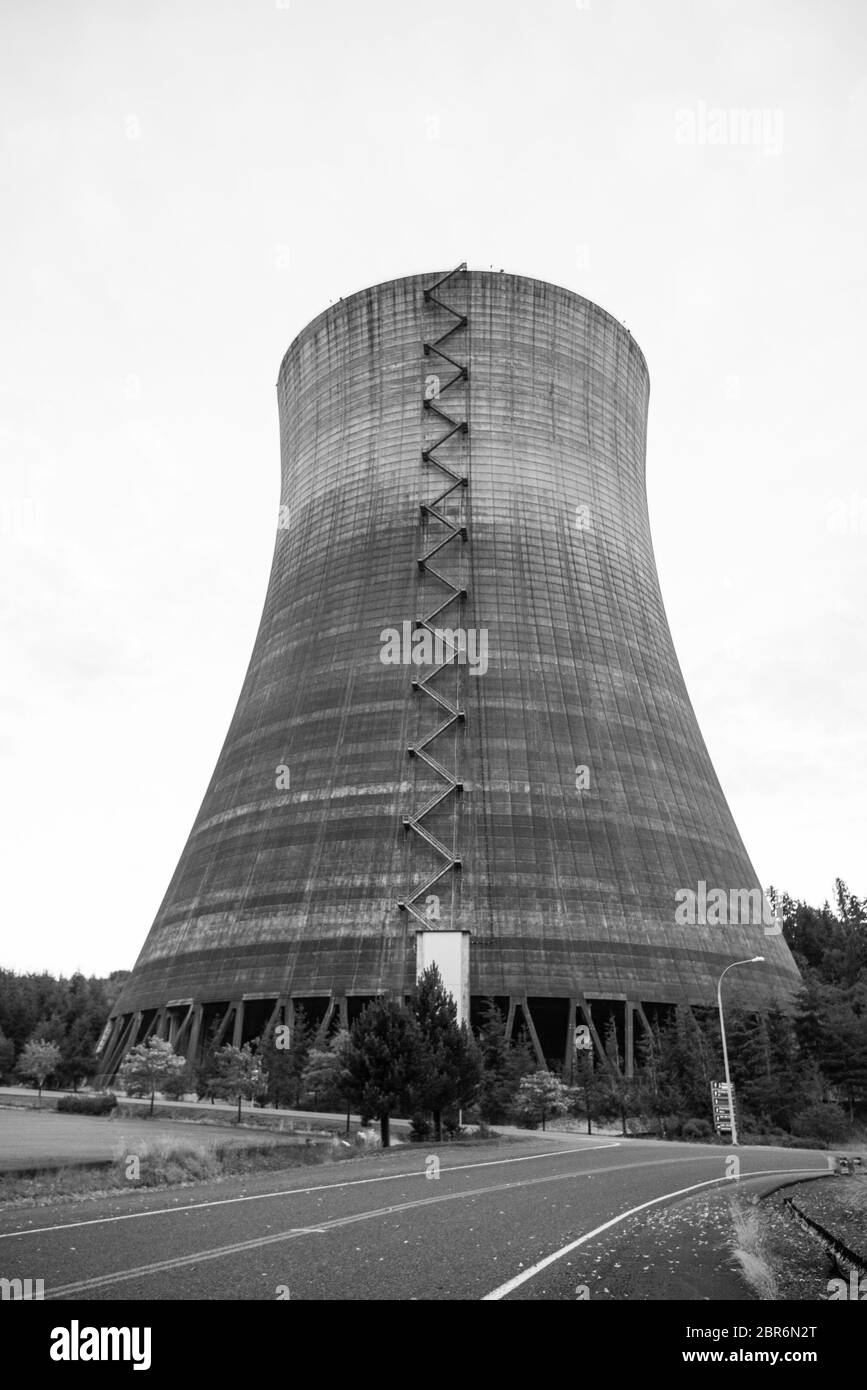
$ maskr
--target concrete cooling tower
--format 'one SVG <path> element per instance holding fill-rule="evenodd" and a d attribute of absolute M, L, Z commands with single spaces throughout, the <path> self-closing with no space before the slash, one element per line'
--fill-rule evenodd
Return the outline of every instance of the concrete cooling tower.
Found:
<path fill-rule="evenodd" d="M 645 491 L 645 437 L 649 384 L 645 359 L 629 332 L 603 310 L 575 293 L 532 279 L 463 268 L 402 278 L 362 291 L 330 307 L 295 338 L 277 379 L 283 481 L 272 571 L 249 670 L 207 793 L 147 940 L 101 1040 L 102 1074 L 109 1077 L 130 1045 L 156 1033 L 194 1057 L 206 1036 L 240 1043 L 302 1006 L 322 1031 L 352 1021 L 373 995 L 406 996 L 424 963 L 436 960 L 465 1017 L 495 997 L 513 1029 L 524 1026 L 540 1059 L 570 1065 L 576 1032 L 597 1041 L 613 1016 L 627 1061 L 653 1009 L 674 1003 L 713 1004 L 719 973 L 733 961 L 764 955 L 727 978 L 732 1000 L 754 1009 L 789 997 L 800 979 L 761 890 L 707 753 L 673 648 L 654 562 Z"/>

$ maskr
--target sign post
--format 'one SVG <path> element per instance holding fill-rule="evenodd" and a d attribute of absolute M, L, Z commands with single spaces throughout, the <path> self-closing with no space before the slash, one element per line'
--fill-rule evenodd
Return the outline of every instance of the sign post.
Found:
<path fill-rule="evenodd" d="M 715 1127 L 718 1133 L 732 1135 L 733 1131 L 733 1107 L 735 1102 L 734 1091 L 734 1086 L 723 1082 L 711 1082 L 711 1088 L 712 1104 Z"/>

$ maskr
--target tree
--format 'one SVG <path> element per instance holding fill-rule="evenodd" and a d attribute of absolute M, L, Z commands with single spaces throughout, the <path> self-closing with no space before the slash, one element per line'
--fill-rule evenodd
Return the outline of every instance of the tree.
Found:
<path fill-rule="evenodd" d="M 544 1132 L 546 1118 L 566 1112 L 569 1101 L 569 1091 L 560 1078 L 547 1070 L 541 1069 L 521 1077 L 513 1109 L 517 1123 L 534 1129 L 540 1122 Z"/>
<path fill-rule="evenodd" d="M 479 1090 L 478 1107 L 481 1118 L 488 1123 L 502 1122 L 507 1118 L 518 1089 L 521 1077 L 534 1069 L 536 1064 L 524 1047 L 511 1045 L 506 1036 L 506 1023 L 493 999 L 487 999 L 483 1005 L 481 1027 L 476 1041 L 482 1068 Z"/>
<path fill-rule="evenodd" d="M 414 1086 L 411 1108 L 432 1112 L 435 1140 L 442 1141 L 442 1112 L 449 1108 L 462 1108 L 470 1103 L 478 1090 L 481 1077 L 481 1064 L 477 1048 L 465 1024 L 458 1025 L 456 1001 L 445 988 L 437 966 L 433 964 L 423 972 L 416 986 L 410 1006 L 417 1022 L 419 1032 L 421 1077 Z"/>
<path fill-rule="evenodd" d="M 167 1075 L 162 1082 L 161 1089 L 162 1093 L 165 1098 L 177 1101 L 182 1100 L 187 1093 L 194 1088 L 194 1080 L 188 1061 L 183 1068 Z"/>
<path fill-rule="evenodd" d="M 288 1062 L 287 1073 L 292 1089 L 292 1104 L 298 1108 L 300 1098 L 301 1080 L 308 1057 L 314 1042 L 315 1031 L 304 1008 L 296 1005 L 288 1053 Z"/>
<path fill-rule="evenodd" d="M 6 1037 L 0 1030 L 0 1082 L 7 1082 L 13 1074 L 15 1061 L 15 1046 L 13 1040 Z"/>
<path fill-rule="evenodd" d="M 666 1136 L 666 1117 L 687 1113 L 685 1099 L 676 1081 L 672 1064 L 669 1028 L 661 1026 L 658 1020 L 653 1020 L 649 1034 L 645 1031 L 638 1041 L 636 1049 L 640 1060 L 636 1080 L 636 1096 L 640 1110 L 655 1119 L 662 1135 Z"/>
<path fill-rule="evenodd" d="M 842 988 L 834 988 L 813 977 L 798 996 L 795 1027 L 804 1050 L 817 1061 L 826 1080 L 845 1092 L 849 1106 L 850 1120 L 854 1120 L 856 1096 L 867 1089 L 867 981 Z"/>
<path fill-rule="evenodd" d="M 227 1043 L 216 1053 L 217 1065 L 216 1091 L 227 1099 L 238 1102 L 237 1121 L 240 1125 L 242 1099 L 252 1100 L 267 1085 L 267 1078 L 263 1075 L 261 1063 L 253 1051 L 250 1044 L 246 1043 L 240 1048 Z"/>
<path fill-rule="evenodd" d="M 203 1047 L 201 1061 L 194 1073 L 194 1086 L 198 1100 L 208 1098 L 213 1106 L 215 1095 L 214 1087 L 217 1081 L 217 1053 L 216 1040 L 219 1032 L 220 1020 L 215 1018 L 208 1028 L 208 1034 Z"/>
<path fill-rule="evenodd" d="M 156 1089 L 161 1089 L 161 1084 L 170 1077 L 184 1070 L 186 1066 L 185 1058 L 176 1054 L 171 1043 L 152 1036 L 147 1042 L 132 1048 L 123 1061 L 118 1074 L 119 1081 L 128 1094 L 150 1095 L 149 1115 L 153 1115 Z"/>
<path fill-rule="evenodd" d="M 309 1052 L 300 1083 L 301 1103 L 315 1109 L 334 1110 L 341 1106 L 347 1077 L 343 1054 L 347 1044 L 349 1035 L 345 1030 L 335 1036 L 324 1050 L 312 1048 Z"/>
<path fill-rule="evenodd" d="M 389 1000 L 377 999 L 365 1008 L 352 1026 L 344 1055 L 347 1073 L 346 1088 L 348 1097 L 358 1105 L 363 1116 L 379 1117 L 383 1148 L 390 1145 L 390 1116 L 409 1102 L 414 1088 L 424 1082 L 424 1072 L 419 1027 L 413 1014 L 402 1004 Z"/>
<path fill-rule="evenodd" d="M 775 1003 L 762 1014 L 733 1009 L 729 1012 L 729 1054 L 733 1080 L 747 1121 L 754 1122 L 761 1128 L 789 1128 L 794 1115 L 810 1101 L 814 1084 L 812 1076 L 800 1054 L 791 1018 Z"/>
<path fill-rule="evenodd" d="M 19 1059 L 17 1070 L 22 1077 L 36 1082 L 38 1089 L 38 1095 L 41 1105 L 41 1092 L 46 1079 L 56 1071 L 60 1061 L 60 1048 L 54 1043 L 41 1038 L 27 1042 Z"/>
<path fill-rule="evenodd" d="M 619 1103 L 613 1093 L 611 1080 L 608 1071 L 590 1054 L 584 1053 L 575 1063 L 575 1086 L 570 1088 L 568 1109 L 578 1118 L 586 1118 L 588 1134 L 592 1133 L 593 1121 L 605 1118 L 619 1111 Z M 632 1087 L 628 1093 L 632 1096 Z"/>
<path fill-rule="evenodd" d="M 836 915 L 826 901 L 821 910 L 801 901 L 794 902 L 786 893 L 781 895 L 784 935 L 800 969 L 808 977 L 816 977 L 819 982 L 845 988 L 867 979 L 867 904 L 852 893 L 845 882 L 838 878 L 835 882 Z"/>
<path fill-rule="evenodd" d="M 98 1063 L 94 1048 L 95 1042 L 91 1021 L 84 1015 L 70 1022 L 61 1046 L 61 1061 L 59 1071 L 61 1080 L 72 1084 L 73 1090 L 77 1091 L 78 1085 L 97 1069 Z"/>
<path fill-rule="evenodd" d="M 627 1116 L 634 1107 L 636 1088 L 632 1079 L 624 1076 L 615 1019 L 612 1014 L 606 1021 L 603 1037 L 607 1066 L 596 1073 L 594 1101 L 600 1113 L 619 1113 L 623 1135 L 627 1135 Z M 590 1117 L 588 1110 L 588 1133 Z"/>
<path fill-rule="evenodd" d="M 830 1103 L 819 1102 L 809 1106 L 794 1116 L 791 1127 L 793 1134 L 806 1139 L 815 1139 L 828 1144 L 840 1143 L 847 1138 L 850 1127 L 843 1112 L 838 1106 Z"/>
<path fill-rule="evenodd" d="M 128 972 L 116 972 L 107 978 L 87 977 L 77 973 L 69 979 L 54 977 L 45 973 L 18 974 L 0 969 L 0 1029 L 14 1043 L 17 1055 L 28 1040 L 44 1037 L 46 1041 L 54 1041 L 64 1050 L 69 1031 L 77 1020 L 85 1022 L 91 1044 L 95 1046 L 119 990 Z M 57 1076 L 66 1084 L 72 1079 L 65 1074 L 63 1058 Z M 45 1031 L 39 1026 L 44 1023 Z"/>
<path fill-rule="evenodd" d="M 267 1096 L 276 1108 L 298 1106 L 304 1072 L 313 1042 L 313 1031 L 303 1007 L 296 1006 L 292 1025 L 273 1023 L 266 1031 L 260 1042 L 259 1053 L 263 1068 L 268 1077 Z"/>
<path fill-rule="evenodd" d="M 39 1019 L 34 1027 L 29 1041 L 38 1040 L 55 1043 L 62 1050 L 66 1032 L 66 1024 L 59 1012 L 55 1012 Z"/>

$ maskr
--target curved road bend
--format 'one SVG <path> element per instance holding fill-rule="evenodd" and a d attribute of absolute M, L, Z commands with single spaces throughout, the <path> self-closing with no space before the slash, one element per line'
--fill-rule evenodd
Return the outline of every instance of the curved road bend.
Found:
<path fill-rule="evenodd" d="M 533 1295 L 533 1267 L 553 1256 L 586 1237 L 603 1242 L 618 1232 L 618 1218 L 640 1207 L 677 1202 L 724 1180 L 731 1148 L 571 1135 L 568 1143 L 536 1136 L 524 1143 L 442 1147 L 438 1177 L 430 1176 L 432 1150 L 418 1145 L 342 1163 L 44 1208 L 18 1208 L 0 1214 L 0 1277 L 43 1278 L 46 1299 L 139 1300 L 250 1299 L 343 1300 L 472 1300 Z M 739 1150 L 742 1180 L 765 1173 L 828 1171 L 823 1153 L 763 1148 Z"/>

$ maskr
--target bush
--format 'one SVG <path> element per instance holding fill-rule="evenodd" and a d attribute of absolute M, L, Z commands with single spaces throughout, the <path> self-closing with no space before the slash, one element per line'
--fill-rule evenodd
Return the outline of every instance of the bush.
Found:
<path fill-rule="evenodd" d="M 182 1100 L 186 1094 L 195 1091 L 195 1080 L 191 1075 L 189 1070 L 186 1069 L 173 1075 L 169 1074 L 160 1085 L 161 1094 L 166 1099 L 178 1101 Z"/>
<path fill-rule="evenodd" d="M 411 1116 L 409 1137 L 411 1142 L 424 1142 L 430 1137 L 432 1130 L 432 1125 L 428 1116 L 420 1112 L 416 1112 Z"/>
<path fill-rule="evenodd" d="M 664 1115 L 659 1117 L 659 1123 L 662 1135 L 665 1139 L 674 1139 L 680 1137 L 684 1122 L 683 1117 L 677 1114 Z"/>
<path fill-rule="evenodd" d="M 117 1105 L 117 1096 L 111 1093 L 92 1095 L 75 1095 L 60 1097 L 56 1107 L 58 1112 L 91 1115 L 104 1115 L 114 1110 Z"/>
<path fill-rule="evenodd" d="M 130 1076 L 121 1080 L 121 1088 L 125 1096 L 129 1098 L 149 1098 L 151 1093 L 149 1085 L 143 1080 L 134 1076 Z"/>
<path fill-rule="evenodd" d="M 627 1116 L 627 1133 L 631 1136 L 652 1136 L 655 1132 L 654 1123 L 653 1118 L 646 1114 L 635 1115 Z"/>
<path fill-rule="evenodd" d="M 794 1117 L 791 1126 L 793 1135 L 803 1138 L 817 1138 L 828 1143 L 839 1143 L 849 1135 L 850 1127 L 843 1113 L 836 1105 L 828 1103 L 817 1103 L 808 1107 Z"/>
<path fill-rule="evenodd" d="M 220 1158 L 215 1150 L 202 1143 L 188 1142 L 178 1143 L 168 1138 L 143 1145 L 137 1155 L 134 1150 L 118 1159 L 118 1166 L 122 1169 L 130 1156 L 137 1156 L 140 1164 L 139 1183 L 144 1186 L 171 1184 L 207 1179 L 217 1175 L 220 1170 Z"/>
<path fill-rule="evenodd" d="M 459 1111 L 446 1111 L 442 1117 L 442 1130 L 444 1137 L 451 1139 L 458 1139 L 465 1131 L 464 1127 L 459 1123 Z"/>
<path fill-rule="evenodd" d="M 701 1118 L 689 1118 L 683 1124 L 681 1133 L 683 1138 L 687 1140 L 693 1140 L 708 1139 L 713 1137 L 715 1131 L 708 1120 Z"/>
<path fill-rule="evenodd" d="M 476 1137 L 480 1139 L 496 1139 L 500 1137 L 497 1130 L 491 1127 L 483 1120 L 478 1120 L 476 1130 Z"/>
<path fill-rule="evenodd" d="M 535 1130 L 546 1120 L 562 1114 L 567 1108 L 572 1093 L 559 1078 L 543 1068 L 522 1077 L 512 1105 L 512 1117 L 515 1123 L 521 1127 Z"/>

